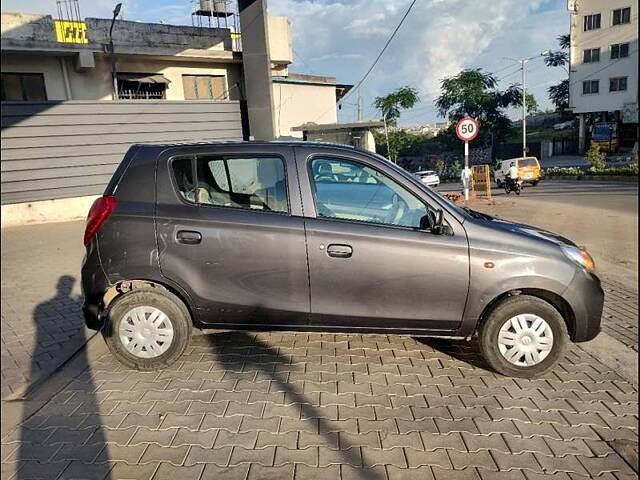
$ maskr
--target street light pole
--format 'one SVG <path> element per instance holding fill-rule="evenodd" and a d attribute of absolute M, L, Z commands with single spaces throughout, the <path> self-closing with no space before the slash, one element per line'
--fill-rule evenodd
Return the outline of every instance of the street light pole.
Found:
<path fill-rule="evenodd" d="M 387 154 L 389 158 L 389 160 L 393 162 L 391 155 L 389 144 L 388 130 L 386 118 L 386 113 L 385 115 L 384 113 L 383 118 L 385 133 L 387 150 Z"/>
<path fill-rule="evenodd" d="M 538 57 L 538 55 L 523 59 L 518 59 L 508 58 L 508 59 L 519 63 L 521 67 L 522 75 L 522 146 L 523 158 L 527 156 L 526 135 L 526 118 L 527 114 L 526 97 L 526 63 Z M 543 51 L 539 56 L 545 56 L 549 54 L 549 51 Z"/>
<path fill-rule="evenodd" d="M 118 100 L 119 96 L 118 97 L 117 78 L 116 63 L 114 49 L 112 34 L 116 18 L 120 12 L 123 3 L 118 3 L 115 7 L 113 11 L 113 15 L 109 31 L 109 51 L 111 63 L 112 71 L 112 76 L 113 92 L 112 94 L 113 100 Z"/>
<path fill-rule="evenodd" d="M 523 157 L 524 159 L 527 155 L 526 136 L 526 115 L 527 111 L 526 106 L 526 73 L 525 75 L 526 68 L 526 64 L 527 60 L 521 60 L 522 76 L 522 107 L 523 111 L 522 129 Z"/>

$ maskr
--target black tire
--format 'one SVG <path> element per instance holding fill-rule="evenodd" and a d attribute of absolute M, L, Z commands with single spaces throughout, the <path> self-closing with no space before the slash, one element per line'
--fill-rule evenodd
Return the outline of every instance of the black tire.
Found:
<path fill-rule="evenodd" d="M 515 190 L 516 195 L 520 195 L 521 191 L 521 187 L 519 186 L 517 186 Z"/>
<path fill-rule="evenodd" d="M 110 351 L 119 362 L 128 367 L 136 370 L 149 371 L 165 368 L 175 362 L 184 352 L 190 343 L 193 325 L 189 311 L 181 300 L 165 289 L 149 287 L 130 291 L 116 298 L 110 305 L 107 312 L 105 325 L 102 332 L 103 336 Z M 136 307 L 147 306 L 156 308 L 165 313 L 171 323 L 173 330 L 173 337 L 170 346 L 166 351 L 154 358 L 140 358 L 127 351 L 118 335 L 120 324 L 127 312 Z"/>
<path fill-rule="evenodd" d="M 481 352 L 489 366 L 497 372 L 507 376 L 526 378 L 533 378 L 541 375 L 551 370 L 563 356 L 569 337 L 566 323 L 557 309 L 547 302 L 537 297 L 526 295 L 509 296 L 495 307 L 481 325 L 478 332 L 478 339 Z M 547 356 L 540 363 L 530 366 L 519 366 L 509 362 L 500 351 L 498 341 L 498 335 L 503 325 L 510 319 L 518 315 L 529 313 L 536 315 L 545 320 L 549 326 L 553 335 L 553 345 Z"/>

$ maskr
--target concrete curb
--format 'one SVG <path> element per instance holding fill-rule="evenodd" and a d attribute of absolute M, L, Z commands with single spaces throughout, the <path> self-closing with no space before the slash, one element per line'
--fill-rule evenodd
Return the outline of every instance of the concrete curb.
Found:
<path fill-rule="evenodd" d="M 584 181 L 607 182 L 636 183 L 638 183 L 638 176 L 630 175 L 591 175 L 569 176 L 561 175 L 563 176 L 557 176 L 548 176 L 543 179 L 543 183 L 546 180 L 573 181 Z"/>

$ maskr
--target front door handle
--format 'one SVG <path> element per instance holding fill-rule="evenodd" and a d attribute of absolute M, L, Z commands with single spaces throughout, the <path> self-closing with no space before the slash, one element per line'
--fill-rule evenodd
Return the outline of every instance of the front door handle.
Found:
<path fill-rule="evenodd" d="M 348 258 L 352 256 L 353 250 L 351 246 L 342 244 L 332 244 L 327 247 L 327 254 L 332 257 L 339 258 Z"/>
<path fill-rule="evenodd" d="M 194 231 L 190 231 L 182 230 L 178 231 L 176 237 L 178 242 L 184 244 L 193 245 L 201 243 L 202 237 L 201 233 Z"/>

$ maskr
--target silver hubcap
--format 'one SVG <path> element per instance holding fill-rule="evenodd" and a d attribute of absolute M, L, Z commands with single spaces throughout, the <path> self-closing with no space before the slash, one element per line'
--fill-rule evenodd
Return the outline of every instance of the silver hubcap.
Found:
<path fill-rule="evenodd" d="M 515 365 L 520 366 L 533 366 L 543 361 L 553 348 L 553 334 L 551 329 L 545 320 L 538 316 L 533 314 L 521 314 L 510 319 L 505 322 L 499 332 L 498 337 L 498 346 L 501 353 L 506 360 Z"/>
<path fill-rule="evenodd" d="M 137 357 L 142 358 L 154 358 L 164 353 L 171 345 L 174 334 L 172 323 L 165 313 L 155 307 L 145 306 L 141 306 L 132 309 L 125 314 L 119 326 L 119 336 L 122 343 L 127 351 Z"/>

